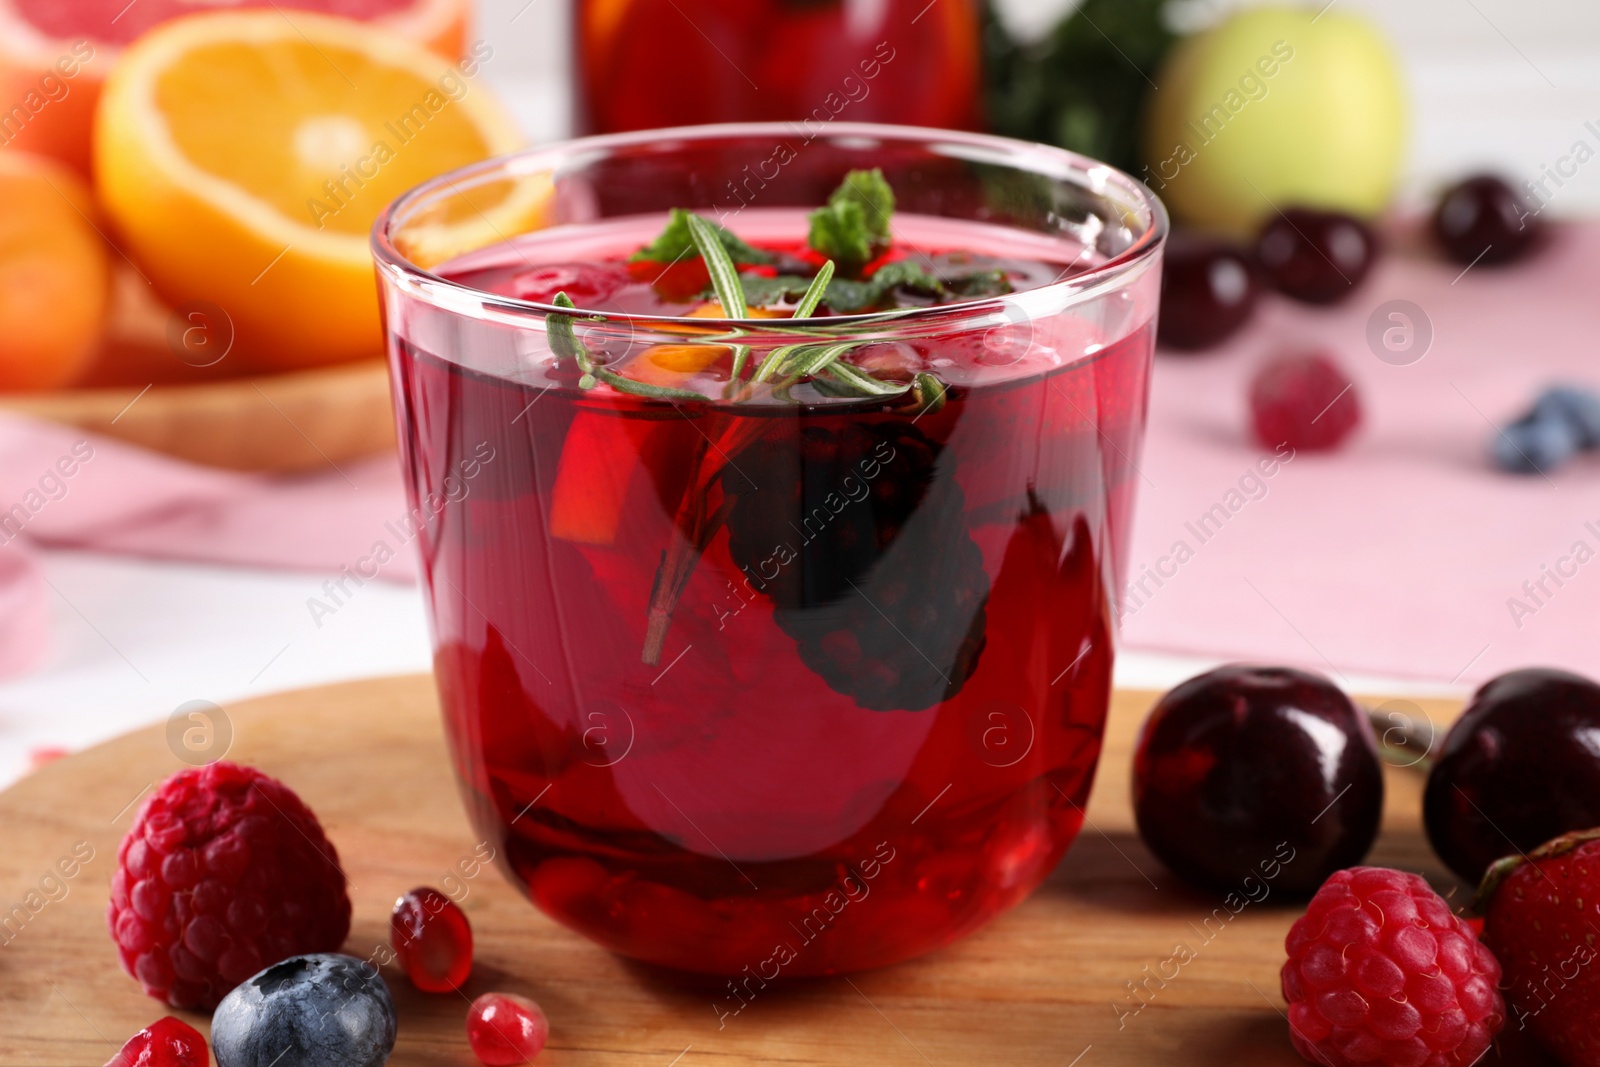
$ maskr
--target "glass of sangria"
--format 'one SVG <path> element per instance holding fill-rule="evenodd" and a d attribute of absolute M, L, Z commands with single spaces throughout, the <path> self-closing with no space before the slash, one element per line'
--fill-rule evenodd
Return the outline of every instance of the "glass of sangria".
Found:
<path fill-rule="evenodd" d="M 420 187 L 394 203 L 374 230 L 393 385 L 449 746 L 468 811 L 508 874 L 545 913 L 613 950 L 648 962 L 732 977 L 726 1011 L 738 1011 L 745 983 L 887 965 L 947 944 L 1019 902 L 1051 872 L 1079 831 L 1101 744 L 1116 640 L 1115 608 L 1137 480 L 1166 221 L 1159 203 L 1133 178 L 1062 150 L 972 134 L 837 123 L 792 155 L 759 190 L 729 184 L 793 135 L 781 124 L 703 127 L 581 140 L 467 168 Z"/>
<path fill-rule="evenodd" d="M 584 132 L 607 133 L 698 123 L 748 121 L 786 121 L 810 127 L 835 121 L 889 122 L 936 127 L 975 128 L 981 119 L 981 0 L 767 0 L 575 0 L 574 16 L 578 125 Z"/>

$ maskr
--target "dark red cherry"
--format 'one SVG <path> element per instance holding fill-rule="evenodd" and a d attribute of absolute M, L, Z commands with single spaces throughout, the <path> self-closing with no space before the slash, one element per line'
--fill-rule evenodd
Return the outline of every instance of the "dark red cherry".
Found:
<path fill-rule="evenodd" d="M 1332 872 L 1356 864 L 1366 855 L 1378 831 L 1383 799 L 1383 778 L 1376 745 L 1364 715 L 1338 687 L 1321 676 L 1288 668 L 1229 665 L 1191 679 L 1165 694 L 1143 726 L 1134 756 L 1133 787 L 1136 822 L 1145 844 L 1173 871 L 1192 884 L 1250 894 L 1252 884 L 1269 884 L 1270 892 L 1313 893 Z"/>
<path fill-rule="evenodd" d="M 1500 264 L 1518 259 L 1532 247 L 1540 233 L 1539 219 L 1526 202 L 1507 182 L 1493 175 L 1482 174 L 1470 177 L 1446 190 L 1440 199 L 1432 220 L 1434 237 L 1450 259 L 1465 264 Z"/>
<path fill-rule="evenodd" d="M 1250 319 L 1260 291 L 1252 262 L 1243 250 L 1225 241 L 1211 237 L 1178 233 L 1169 240 L 1164 255 L 1158 340 L 1165 347 L 1189 351 L 1206 348 L 1231 336 Z"/>
<path fill-rule="evenodd" d="M 1280 292 L 1295 299 L 1314 304 L 1327 304 L 1339 301 L 1355 290 L 1366 276 L 1376 258 L 1378 247 L 1374 232 L 1360 220 L 1344 213 L 1303 208 L 1290 208 L 1273 214 L 1257 237 L 1256 258 L 1269 283 Z"/>
<path fill-rule="evenodd" d="M 1578 675 L 1551 669 L 1523 669 L 1501 675 L 1482 686 L 1448 732 L 1430 770 L 1424 796 L 1424 820 L 1429 841 L 1441 859 L 1462 878 L 1476 884 L 1491 861 L 1518 851 L 1526 852 L 1564 832 L 1600 826 L 1600 685 Z"/>

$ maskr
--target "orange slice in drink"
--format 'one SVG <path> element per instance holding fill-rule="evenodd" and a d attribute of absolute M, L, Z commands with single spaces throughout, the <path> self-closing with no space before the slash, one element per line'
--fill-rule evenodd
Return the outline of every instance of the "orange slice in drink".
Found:
<path fill-rule="evenodd" d="M 403 37 L 350 20 L 283 10 L 203 13 L 167 22 L 131 46 L 106 84 L 96 125 L 95 170 L 103 202 L 133 257 L 172 305 L 211 302 L 232 319 L 239 356 L 262 369 L 285 369 L 341 361 L 382 351 L 368 235 L 377 214 L 392 198 L 429 177 L 519 147 L 522 136 L 483 80 L 480 56 L 452 64 Z M 535 228 L 550 199 L 548 177 L 484 192 L 472 198 L 471 218 L 438 220 L 441 234 L 458 225 L 508 237 Z"/>

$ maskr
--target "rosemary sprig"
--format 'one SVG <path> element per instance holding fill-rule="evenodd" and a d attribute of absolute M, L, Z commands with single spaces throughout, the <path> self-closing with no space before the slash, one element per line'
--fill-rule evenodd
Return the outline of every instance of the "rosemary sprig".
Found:
<path fill-rule="evenodd" d="M 727 501 L 714 506 L 714 489 L 725 463 L 761 438 L 766 429 L 765 420 L 738 417 L 713 409 L 690 467 L 690 476 L 674 517 L 675 537 L 663 553 L 648 606 L 641 660 L 657 665 L 677 602 L 706 547 L 723 522 Z M 832 396 L 888 398 L 910 393 L 918 402 L 943 403 L 944 387 L 932 375 L 920 374 L 909 384 L 888 383 L 839 360 L 860 343 L 812 341 L 778 347 L 763 359 L 748 383 L 743 378 L 752 347 L 737 340 L 749 336 L 744 327 L 734 327 L 726 334 L 701 338 L 700 343 L 727 343 L 732 351 L 731 375 L 723 396 L 737 403 L 748 400 L 757 385 L 779 377 L 771 392 L 782 399 L 803 378 L 811 379 L 818 391 Z M 729 243 L 745 248 L 737 238 L 690 212 L 674 212 L 668 235 L 681 226 L 706 265 L 712 288 L 727 320 L 750 319 L 750 305 Z M 557 358 L 574 362 L 582 373 L 579 385 L 587 390 L 602 382 L 623 393 L 660 399 L 705 402 L 701 393 L 635 381 L 597 362 L 575 335 L 574 315 L 551 313 L 545 321 L 550 348 Z M 808 284 L 792 314 L 797 320 L 810 318 L 827 296 L 837 269 L 831 256 Z M 855 217 L 872 198 L 836 196 L 850 216 L 834 229 L 868 228 L 864 220 Z M 552 300 L 558 308 L 577 310 L 564 291 Z M 828 331 L 800 328 L 797 333 L 825 338 Z M 650 248 L 665 244 L 666 235 Z M 682 241 L 682 228 L 673 239 Z"/>
<path fill-rule="evenodd" d="M 620 392 L 632 395 L 661 399 L 706 400 L 705 396 L 696 392 L 651 384 L 624 377 L 595 362 L 581 342 L 577 340 L 573 323 L 574 316 L 551 314 L 546 317 L 547 339 L 552 351 L 559 357 L 574 360 L 583 376 L 579 382 L 580 387 L 586 390 L 594 387 L 596 381 L 604 382 Z M 577 310 L 569 296 L 563 291 L 557 293 L 551 302 L 559 307 Z"/>
<path fill-rule="evenodd" d="M 727 318 L 738 319 L 749 318 L 749 311 L 737 269 L 722 242 L 706 221 L 696 215 L 689 215 L 688 222 L 691 236 L 708 270 L 714 291 Z"/>
<path fill-rule="evenodd" d="M 820 304 L 835 273 L 836 269 L 834 261 L 830 258 L 821 267 L 794 310 L 792 318 L 800 319 L 809 318 Z"/>
<path fill-rule="evenodd" d="M 884 382 L 848 364 L 833 362 L 826 367 L 826 373 L 835 379 L 855 389 L 859 394 L 867 396 L 897 396 L 908 392 L 912 387 L 910 383 L 902 384 Z"/>
<path fill-rule="evenodd" d="M 726 317 L 740 320 L 749 317 L 749 308 L 737 268 L 723 241 L 711 225 L 699 216 L 691 214 L 686 219 L 691 237 L 707 267 L 714 291 Z M 738 344 L 732 346 L 732 363 L 729 382 L 724 391 L 725 397 L 731 397 L 740 389 L 745 366 L 752 352 L 748 345 Z"/>
<path fill-rule="evenodd" d="M 796 306 L 792 318 L 803 319 L 811 316 L 824 298 L 827 288 L 835 273 L 835 263 L 830 259 L 823 264 Z M 793 354 L 806 346 L 792 345 L 777 348 L 765 358 L 752 379 L 755 383 L 765 382 L 773 376 Z"/>
<path fill-rule="evenodd" d="M 803 377 L 816 375 L 835 364 L 838 358 L 855 347 L 851 342 L 825 346 L 802 346 L 803 355 L 797 353 L 797 357 L 792 364 L 783 368 L 790 383 Z"/>

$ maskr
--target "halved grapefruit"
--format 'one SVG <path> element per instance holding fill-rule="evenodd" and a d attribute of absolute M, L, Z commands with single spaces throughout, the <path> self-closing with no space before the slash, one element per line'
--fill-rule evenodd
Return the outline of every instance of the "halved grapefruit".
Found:
<path fill-rule="evenodd" d="M 259 369 L 281 371 L 379 354 L 382 343 L 368 236 L 377 215 L 396 195 L 431 177 L 522 146 L 522 134 L 482 78 L 479 57 L 451 64 L 406 38 L 343 18 L 266 10 L 198 14 L 167 22 L 131 45 L 106 84 L 95 127 L 95 177 L 102 203 L 129 253 L 167 301 L 178 307 L 205 302 L 221 307 L 234 327 L 234 353 Z M 473 196 L 471 217 L 439 219 L 424 229 L 431 246 L 477 246 L 536 228 L 549 202 L 550 180 L 542 175 Z"/>
<path fill-rule="evenodd" d="M 195 12 L 252 8 L 320 12 L 371 22 L 423 44 L 450 61 L 462 57 L 471 0 L 156 0 L 0 0 L 0 145 L 54 156 L 88 173 L 93 112 L 104 81 L 124 47 L 149 30 L 170 19 Z"/>

